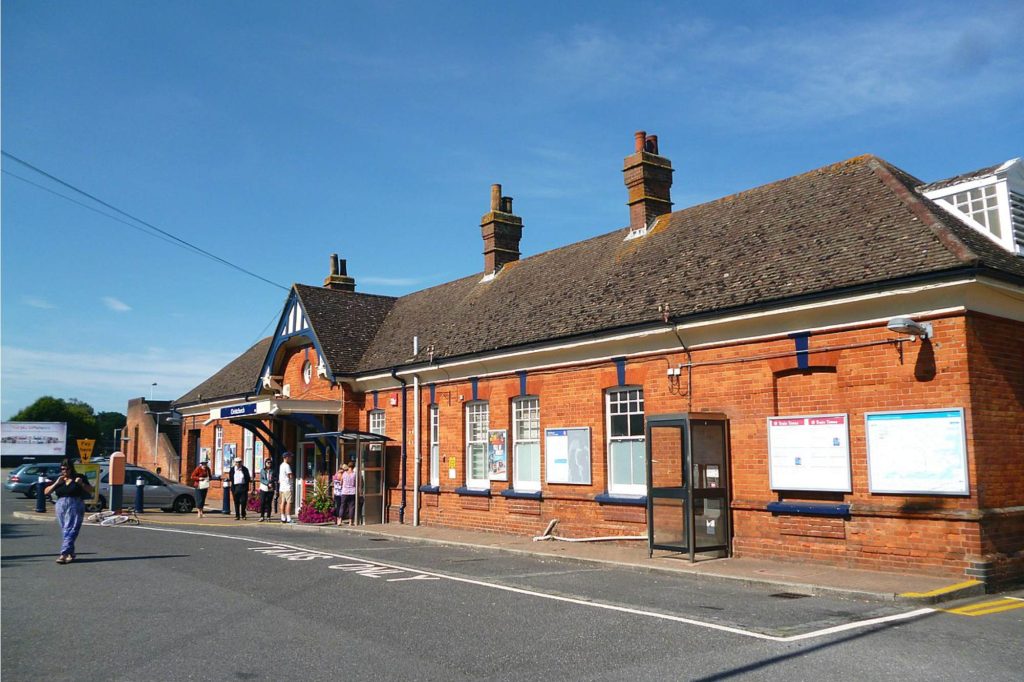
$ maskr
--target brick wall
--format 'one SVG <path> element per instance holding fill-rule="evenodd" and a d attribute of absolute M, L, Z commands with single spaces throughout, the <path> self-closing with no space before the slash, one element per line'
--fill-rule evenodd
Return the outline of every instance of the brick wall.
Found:
<path fill-rule="evenodd" d="M 967 319 L 968 369 L 971 387 L 972 443 L 977 464 L 974 474 L 983 515 L 980 554 L 976 559 L 978 575 L 996 582 L 1024 574 L 1024 324 L 980 314 L 970 314 Z"/>
<path fill-rule="evenodd" d="M 1019 563 L 1021 516 L 1004 516 L 982 523 L 981 495 L 987 504 L 1022 505 L 1022 495 L 1021 368 L 1021 325 L 984 317 L 955 315 L 934 319 L 934 342 L 895 343 L 896 336 L 879 325 L 810 336 L 810 349 L 839 349 L 813 356 L 823 364 L 810 370 L 782 369 L 767 358 L 794 353 L 794 340 L 787 338 L 693 350 L 692 395 L 685 367 L 680 377 L 667 378 L 666 369 L 689 361 L 684 352 L 627 361 L 625 384 L 643 387 L 646 414 L 708 411 L 725 413 L 730 421 L 733 545 L 735 555 L 823 562 L 846 566 L 959 575 L 985 557 L 1002 556 Z M 614 363 L 529 373 L 525 393 L 540 397 L 541 429 L 582 425 L 591 429 L 592 486 L 546 484 L 542 441 L 542 501 L 535 502 L 500 497 L 510 482 L 491 481 L 491 498 L 459 496 L 454 489 L 465 484 L 465 406 L 473 397 L 469 380 L 435 385 L 440 420 L 441 492 L 425 494 L 420 516 L 423 523 L 528 535 L 543 531 L 550 519 L 559 519 L 558 533 L 572 536 L 645 535 L 645 508 L 595 503 L 594 498 L 608 489 L 604 391 L 619 384 Z M 864 414 L 868 412 L 963 407 L 966 419 L 970 496 L 875 495 L 869 492 Z M 768 481 L 767 416 L 842 413 L 849 416 L 852 491 L 847 493 L 772 492 Z M 490 404 L 490 429 L 506 429 L 512 437 L 511 402 L 520 393 L 519 378 L 513 376 L 479 380 L 477 398 Z M 772 501 L 819 502 L 851 505 L 849 519 L 774 515 L 765 508 Z M 429 389 L 422 389 L 421 484 L 429 481 Z M 401 399 L 392 407 L 388 398 L 398 390 L 380 392 L 377 405 L 387 413 L 387 435 L 400 441 Z M 359 405 L 359 427 L 367 428 L 366 411 L 372 408 L 372 393 L 364 394 Z M 407 489 L 412 492 L 414 460 L 410 433 Z M 448 478 L 448 457 L 454 457 L 455 478 Z M 408 425 L 412 428 L 411 388 Z M 391 489 L 392 504 L 400 491 Z"/>

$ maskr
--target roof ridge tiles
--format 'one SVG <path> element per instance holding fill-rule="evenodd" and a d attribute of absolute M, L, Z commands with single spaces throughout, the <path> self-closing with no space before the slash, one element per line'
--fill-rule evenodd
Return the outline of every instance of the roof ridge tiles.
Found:
<path fill-rule="evenodd" d="M 318 292 L 325 292 L 329 295 L 339 295 L 354 296 L 378 298 L 395 300 L 400 297 L 371 293 L 330 289 L 325 287 L 300 283 L 293 283 L 293 287 L 311 290 Z"/>

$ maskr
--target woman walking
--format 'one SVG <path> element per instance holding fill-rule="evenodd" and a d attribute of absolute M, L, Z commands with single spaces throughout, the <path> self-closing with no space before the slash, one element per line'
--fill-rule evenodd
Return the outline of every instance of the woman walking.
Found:
<path fill-rule="evenodd" d="M 208 460 L 203 460 L 193 471 L 191 475 L 191 479 L 196 490 L 196 507 L 199 519 L 204 517 L 204 507 L 210 484 L 212 473 L 208 464 Z"/>
<path fill-rule="evenodd" d="M 62 533 L 61 554 L 55 563 L 64 564 L 71 563 L 76 557 L 75 542 L 83 522 L 85 509 L 83 499 L 92 496 L 93 489 L 84 476 L 78 473 L 70 459 L 64 459 L 61 465 L 59 477 L 45 489 L 45 495 L 53 494 L 57 497 L 56 514 Z"/>

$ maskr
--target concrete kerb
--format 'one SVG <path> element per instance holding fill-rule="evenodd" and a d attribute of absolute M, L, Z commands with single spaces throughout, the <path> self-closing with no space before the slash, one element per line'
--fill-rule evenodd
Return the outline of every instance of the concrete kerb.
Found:
<path fill-rule="evenodd" d="M 924 592 L 887 592 L 731 574 L 705 569 L 698 571 L 690 570 L 692 565 L 682 568 L 650 563 L 630 560 L 602 558 L 554 551 L 539 551 L 541 547 L 530 549 L 485 543 L 390 532 L 384 527 L 364 528 L 346 526 L 272 523 L 274 527 L 287 527 L 295 531 L 330 535 L 343 530 L 348 533 L 404 540 L 411 542 L 496 551 L 516 555 L 567 559 L 596 564 L 623 567 L 638 571 L 700 576 L 704 578 L 730 581 L 735 584 L 765 591 L 782 591 L 803 595 L 875 601 L 896 601 L 915 604 L 928 605 L 986 594 L 985 584 L 971 580 Z M 201 520 L 193 518 L 186 521 L 159 520 L 142 516 L 143 521 L 160 525 L 244 527 L 252 529 L 262 526 L 258 523 L 217 523 L 220 519 Z M 32 521 L 56 521 L 53 513 L 13 512 L 15 518 Z"/>

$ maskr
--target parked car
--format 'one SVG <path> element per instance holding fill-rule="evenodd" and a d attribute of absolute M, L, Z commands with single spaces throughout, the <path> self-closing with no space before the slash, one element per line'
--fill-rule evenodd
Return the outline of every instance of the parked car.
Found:
<path fill-rule="evenodd" d="M 196 507 L 194 488 L 178 483 L 137 466 L 127 465 L 125 471 L 125 482 L 122 492 L 122 502 L 124 508 L 134 507 L 138 477 L 145 481 L 143 496 L 143 508 L 159 508 L 166 512 L 189 513 Z M 100 486 L 99 495 L 101 508 L 106 508 L 109 498 L 109 463 L 101 463 L 99 475 Z"/>
<path fill-rule="evenodd" d="M 43 475 L 49 480 L 55 480 L 59 474 L 60 468 L 59 463 L 43 463 L 39 464 L 27 463 L 18 467 L 11 472 L 4 486 L 7 490 L 22 494 L 28 498 L 35 498 L 37 494 L 38 476 Z"/>

